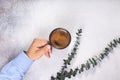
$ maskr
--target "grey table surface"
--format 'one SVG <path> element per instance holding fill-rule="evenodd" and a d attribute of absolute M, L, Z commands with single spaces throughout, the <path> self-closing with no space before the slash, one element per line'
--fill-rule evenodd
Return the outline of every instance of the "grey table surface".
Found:
<path fill-rule="evenodd" d="M 56 75 L 56 72 L 59 71 L 63 62 L 62 60 L 68 56 L 66 55 L 70 52 L 75 39 L 75 33 L 78 28 L 82 28 L 83 30 L 82 36 L 81 39 L 81 44 L 79 48 L 78 54 L 74 60 L 73 65 L 69 66 L 73 68 L 77 66 L 78 66 L 89 58 L 95 55 L 98 55 L 104 48 L 107 44 L 109 42 L 114 38 L 116 38 L 120 37 L 120 1 L 118 0 L 91 0 L 93 1 L 73 0 L 67 1 L 61 0 L 54 1 L 42 0 L 0 0 L 0 69 L 7 63 L 14 58 L 23 50 L 27 50 L 33 39 L 37 37 L 41 39 L 49 39 L 49 35 L 51 31 L 55 28 L 61 27 L 66 29 L 70 31 L 72 38 L 71 44 L 67 48 L 62 50 L 58 50 L 53 48 L 53 52 L 50 59 L 49 59 L 44 56 L 40 59 L 34 62 L 34 63 L 30 68 L 24 77 L 23 80 L 50 80 L 50 76 L 52 75 Z M 66 80 L 120 80 L 120 75 L 119 77 L 120 71 L 120 53 L 120 46 L 118 46 L 112 53 L 109 57 L 104 60 L 101 64 L 94 69 L 91 69 L 90 71 L 82 73 L 81 75 L 78 75 L 69 79 L 66 78 Z"/>

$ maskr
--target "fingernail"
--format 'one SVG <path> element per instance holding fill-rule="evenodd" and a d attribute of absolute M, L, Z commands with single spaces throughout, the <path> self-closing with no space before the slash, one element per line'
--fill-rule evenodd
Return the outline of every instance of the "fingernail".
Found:
<path fill-rule="evenodd" d="M 50 58 L 50 53 L 48 51 L 48 58 Z"/>

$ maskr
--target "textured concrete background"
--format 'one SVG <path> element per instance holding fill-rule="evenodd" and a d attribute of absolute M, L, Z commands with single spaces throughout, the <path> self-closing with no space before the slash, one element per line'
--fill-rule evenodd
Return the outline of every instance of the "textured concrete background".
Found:
<path fill-rule="evenodd" d="M 114 38 L 120 37 L 120 1 L 118 0 L 102 0 L 98 1 L 98 0 L 94 1 L 74 0 L 69 0 L 64 1 L 60 0 L 61 1 L 55 0 L 50 1 L 44 0 L 45 1 L 39 0 L 0 0 L 0 69 L 8 62 L 14 58 L 23 50 L 27 50 L 28 47 L 34 38 L 36 37 L 44 39 L 48 39 L 50 32 L 55 28 L 60 27 L 65 28 L 70 31 L 70 32 L 72 36 L 72 41 L 70 45 L 70 46 L 65 49 L 61 50 L 53 49 L 53 54 L 52 54 L 50 59 L 47 58 L 43 56 L 42 58 L 38 60 L 34 63 L 26 74 L 23 80 L 49 80 L 51 75 L 55 75 L 57 71 L 59 71 L 63 63 L 62 59 L 67 57 L 67 53 L 70 52 L 71 49 L 74 42 L 75 32 L 77 28 L 82 28 L 83 32 L 81 40 L 81 44 L 79 48 L 78 54 L 71 67 L 75 67 L 87 60 L 88 58 L 99 54 L 104 48 L 107 44 L 109 42 Z M 119 77 L 120 71 L 120 46 L 118 46 L 112 53 L 109 57 L 104 60 L 101 64 L 94 69 L 92 69 L 89 71 L 85 72 L 80 75 L 78 75 L 74 78 L 68 79 L 65 80 L 120 80 L 120 75 Z"/>

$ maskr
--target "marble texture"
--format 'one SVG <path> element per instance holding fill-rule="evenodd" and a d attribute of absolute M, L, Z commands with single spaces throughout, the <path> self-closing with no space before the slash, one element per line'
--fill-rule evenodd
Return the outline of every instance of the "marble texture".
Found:
<path fill-rule="evenodd" d="M 44 0 L 0 0 L 0 69 L 7 63 L 14 58 L 23 50 L 27 50 L 33 39 L 37 37 L 43 39 L 49 39 L 49 35 L 52 30 L 56 28 L 61 27 L 66 29 L 70 32 L 72 36 L 72 40 L 70 46 L 65 49 L 61 50 L 55 49 L 53 47 L 53 52 L 50 59 L 49 59 L 44 56 L 40 59 L 35 62 L 34 63 L 24 77 L 23 80 L 50 80 L 50 76 L 56 74 L 56 72 L 60 70 L 61 66 L 63 63 L 62 59 L 66 58 L 68 53 L 70 52 L 73 44 L 74 44 L 75 36 L 74 36 L 77 29 L 82 27 L 83 31 L 81 39 L 81 44 L 79 48 L 78 54 L 73 62 L 72 68 L 73 68 L 84 62 L 89 58 L 95 55 L 98 55 L 104 48 L 107 44 L 109 42 L 114 38 L 120 37 L 120 1 L 118 0 L 91 0 L 93 1 L 85 0 L 87 1 L 81 0 L 65 0 L 50 0 L 52 1 Z M 119 77 L 120 71 L 120 57 L 120 46 L 119 46 L 112 52 L 113 53 L 94 69 L 92 69 L 77 76 L 70 79 L 65 78 L 67 79 L 65 80 L 120 80 L 120 75 Z"/>

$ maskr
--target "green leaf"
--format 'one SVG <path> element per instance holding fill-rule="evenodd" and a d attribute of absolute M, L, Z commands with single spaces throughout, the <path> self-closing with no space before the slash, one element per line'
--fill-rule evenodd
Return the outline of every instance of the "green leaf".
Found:
<path fill-rule="evenodd" d="M 92 59 L 95 65 L 97 65 L 97 61 L 93 58 Z"/>
<path fill-rule="evenodd" d="M 102 53 L 100 53 L 100 58 L 103 59 L 104 59 L 104 54 Z"/>
<path fill-rule="evenodd" d="M 51 80 L 55 80 L 55 77 L 51 76 Z"/>
<path fill-rule="evenodd" d="M 86 70 L 90 69 L 90 64 L 88 60 L 87 59 L 86 66 Z"/>
<path fill-rule="evenodd" d="M 81 64 L 81 70 L 83 73 L 85 66 L 86 68 L 85 64 Z"/>
<path fill-rule="evenodd" d="M 73 72 L 72 68 L 71 70 L 70 68 L 70 74 L 74 73 Z"/>
<path fill-rule="evenodd" d="M 107 52 L 103 53 L 104 55 L 108 56 L 108 54 L 110 53 Z"/>
<path fill-rule="evenodd" d="M 116 47 L 116 44 L 115 44 L 111 42 L 110 41 L 110 45 L 114 47 Z"/>
<path fill-rule="evenodd" d="M 78 33 L 82 33 L 82 29 L 78 29 Z"/>
<path fill-rule="evenodd" d="M 117 44 L 117 42 L 114 38 L 113 41 L 116 46 Z"/>
<path fill-rule="evenodd" d="M 90 59 L 89 60 L 90 64 L 92 64 L 93 68 L 95 66 L 94 62 Z"/>
<path fill-rule="evenodd" d="M 75 70 L 73 73 L 73 75 L 74 77 L 77 73 Z"/>
<path fill-rule="evenodd" d="M 79 74 L 83 71 L 79 70 Z"/>
<path fill-rule="evenodd" d="M 61 76 L 61 73 L 57 72 L 57 76 Z"/>
<path fill-rule="evenodd" d="M 107 46 L 104 51 L 105 52 L 111 51 L 110 50 Z"/>
<path fill-rule="evenodd" d="M 111 43 L 107 45 L 112 49 L 113 49 L 114 45 L 113 47 L 112 42 L 109 42 Z"/>
<path fill-rule="evenodd" d="M 62 74 L 66 76 L 67 75 L 67 71 L 63 71 L 65 72 Z"/>
<path fill-rule="evenodd" d="M 120 38 L 116 40 L 118 44 L 119 43 L 120 44 Z"/>
<path fill-rule="evenodd" d="M 101 62 L 101 59 L 96 56 L 95 57 L 96 59 Z"/>

